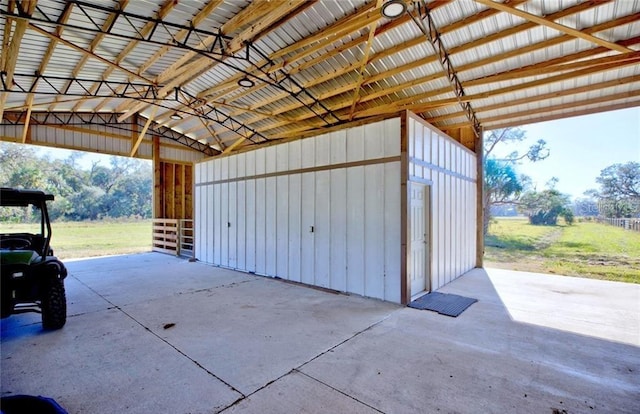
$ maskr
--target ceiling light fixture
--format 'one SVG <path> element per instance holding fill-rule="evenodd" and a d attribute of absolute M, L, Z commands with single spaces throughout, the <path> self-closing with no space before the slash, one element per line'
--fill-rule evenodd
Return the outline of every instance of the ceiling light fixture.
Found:
<path fill-rule="evenodd" d="M 255 84 L 255 82 L 247 77 L 246 76 L 242 78 L 237 82 L 239 86 L 246 88 L 249 88 L 254 86 Z"/>
<path fill-rule="evenodd" d="M 406 3 L 402 0 L 389 0 L 381 7 L 381 12 L 383 16 L 392 19 L 398 18 L 406 12 L 407 8 Z"/>
<path fill-rule="evenodd" d="M 182 120 L 183 118 L 181 114 L 180 116 L 180 114 L 176 112 L 174 113 L 169 117 L 173 120 Z"/>

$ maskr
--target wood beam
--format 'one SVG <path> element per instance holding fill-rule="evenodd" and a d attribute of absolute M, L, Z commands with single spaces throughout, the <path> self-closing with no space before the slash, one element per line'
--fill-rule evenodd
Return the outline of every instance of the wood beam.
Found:
<path fill-rule="evenodd" d="M 600 106 L 595 108 L 585 109 L 567 112 L 560 114 L 539 116 L 541 117 L 527 119 L 526 121 L 520 120 L 509 121 L 491 125 L 487 125 L 486 129 L 490 130 L 509 127 L 519 126 L 542 122 L 545 122 L 554 120 L 586 115 L 617 110 L 638 107 L 640 107 L 640 100 L 636 100 L 630 102 Z"/>
<path fill-rule="evenodd" d="M 267 32 L 270 27 L 289 14 L 293 13 L 296 9 L 304 4 L 306 0 L 289 0 L 285 2 L 269 2 L 272 8 L 270 12 L 263 16 L 255 23 L 242 31 L 228 43 L 225 51 L 230 54 L 236 53 L 243 48 L 244 42 L 252 41 L 260 37 Z M 190 81 L 205 71 L 210 69 L 214 66 L 209 58 L 205 57 L 200 57 L 192 63 L 185 66 L 186 68 L 181 74 L 173 76 L 158 92 L 159 98 L 163 98 L 176 87 Z M 119 119 L 121 121 L 138 112 L 149 105 L 145 103 L 139 103 L 131 107 L 127 108 L 126 111 Z M 157 79 L 161 79 L 160 75 Z"/>
<path fill-rule="evenodd" d="M 134 157 L 138 150 L 139 146 L 144 138 L 147 131 L 153 121 L 158 108 L 158 106 L 154 106 L 142 130 L 137 138 L 133 143 L 131 150 L 129 154 L 130 157 Z"/>
<path fill-rule="evenodd" d="M 5 76 L 7 87 L 11 88 L 12 84 L 19 52 L 23 37 L 29 24 L 27 19 L 17 19 L 11 40 L 7 49 L 2 69 L 6 74 Z M 33 14 L 38 0 L 25 0 L 16 5 L 21 7 L 23 13 L 30 17 Z M 8 92 L 2 92 L 0 95 L 0 120 L 2 120 L 5 105 L 8 98 Z M 5 35 L 7 34 L 5 30 Z"/>
<path fill-rule="evenodd" d="M 521 124 L 529 122 L 525 119 L 532 115 L 541 114 L 545 114 L 577 107 L 582 107 L 632 98 L 640 97 L 640 89 L 638 89 L 595 98 L 549 106 L 517 112 L 509 113 L 504 113 L 497 116 L 483 118 L 483 124 L 488 125 L 509 119 L 518 119 Z M 450 125 L 443 126 L 443 128 L 455 128 L 464 127 L 466 123 Z"/>
<path fill-rule="evenodd" d="M 565 89 L 544 94 L 527 97 L 500 103 L 484 106 L 475 106 L 477 112 L 480 113 L 499 109 L 503 109 L 506 105 L 513 107 L 518 105 L 547 100 L 565 96 L 575 95 L 599 90 L 616 86 L 640 82 L 640 75 L 631 76 L 612 80 L 569 89 Z M 426 120 L 433 125 L 437 126 L 441 122 L 452 119 L 464 117 L 465 115 L 462 111 L 434 117 L 427 117 Z"/>
<path fill-rule="evenodd" d="M 353 115 L 357 104 L 360 98 L 360 93 L 364 79 L 364 75 L 366 67 L 367 66 L 375 35 L 375 30 L 379 18 L 370 24 L 368 28 L 368 36 L 363 56 L 360 63 L 360 67 L 358 70 L 358 78 L 356 82 L 356 86 L 354 91 L 349 118 L 350 121 L 353 120 Z M 375 10 L 377 10 L 381 7 L 382 0 L 377 0 Z"/>
<path fill-rule="evenodd" d="M 450 49 L 451 54 L 459 53 L 508 36 L 537 26 L 533 23 L 527 22 L 520 25 L 474 41 Z M 411 81 L 392 87 L 378 87 L 376 92 L 367 94 L 360 101 L 365 102 L 376 98 L 385 96 L 419 84 L 426 83 L 443 76 L 439 73 Z M 436 61 L 438 56 L 432 55 L 392 70 L 379 74 L 374 75 L 365 80 L 363 84 L 369 84 L 393 75 Z M 548 18 L 557 19 L 583 11 L 603 3 L 596 0 L 576 5 L 552 14 Z M 470 17 L 442 28 L 442 32 L 445 33 L 461 27 L 461 22 L 471 24 L 500 12 L 486 9 L 484 13 Z M 314 79 L 303 86 L 309 88 L 343 75 L 354 70 L 355 64 L 344 68 L 324 77 Z M 355 87 L 354 82 L 339 88 L 331 88 L 328 92 L 319 95 L 319 99 L 326 99 L 348 91 Z M 259 107 L 273 103 L 286 97 L 283 93 L 257 103 L 253 107 Z M 277 111 L 282 113 L 299 108 L 301 104 L 295 103 L 284 107 L 286 110 Z M 266 117 L 253 117 L 246 122 L 250 123 L 260 121 Z M 459 67 L 458 73 L 468 69 L 464 67 Z M 448 92 L 448 90 L 443 90 L 438 94 Z M 233 112 L 234 117 L 241 112 Z M 494 59 L 485 64 L 494 63 Z M 511 3 L 519 4 L 520 1 Z M 568 40 L 573 38 L 568 36 Z"/>
<path fill-rule="evenodd" d="M 617 44 L 585 33 L 579 30 L 565 26 L 547 18 L 535 15 L 505 4 L 495 2 L 491 0 L 475 0 L 476 2 L 501 11 L 515 15 L 529 21 L 557 30 L 561 32 L 596 44 L 618 52 L 624 53 L 633 52 L 633 50 L 623 47 Z"/>

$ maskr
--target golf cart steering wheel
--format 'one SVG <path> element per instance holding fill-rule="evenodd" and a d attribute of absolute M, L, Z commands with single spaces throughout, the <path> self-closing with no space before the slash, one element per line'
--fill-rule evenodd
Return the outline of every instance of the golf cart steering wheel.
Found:
<path fill-rule="evenodd" d="M 23 238 L 13 237 L 11 238 L 6 238 L 0 239 L 0 248 L 4 249 L 15 250 L 25 250 L 31 246 L 31 243 L 29 239 Z"/>

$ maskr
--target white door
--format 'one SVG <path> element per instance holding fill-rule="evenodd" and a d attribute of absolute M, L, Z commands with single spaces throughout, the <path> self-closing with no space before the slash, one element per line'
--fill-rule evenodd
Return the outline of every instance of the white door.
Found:
<path fill-rule="evenodd" d="M 410 213 L 410 224 L 411 247 L 410 264 L 411 286 L 411 295 L 413 296 L 429 289 L 428 283 L 429 279 L 429 242 L 430 238 L 429 231 L 429 220 L 428 222 L 430 201 L 429 200 L 430 188 L 423 184 L 412 182 L 410 185 L 411 196 Z"/>

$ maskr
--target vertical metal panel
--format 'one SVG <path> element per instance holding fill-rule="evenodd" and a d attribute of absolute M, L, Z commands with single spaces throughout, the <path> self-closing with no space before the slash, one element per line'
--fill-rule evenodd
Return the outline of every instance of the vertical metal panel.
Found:
<path fill-rule="evenodd" d="M 255 179 L 255 233 L 256 245 L 255 252 L 256 268 L 255 272 L 258 274 L 266 275 L 266 253 L 267 249 L 266 242 L 266 183 L 264 178 Z M 256 172 L 259 171 L 257 162 Z"/>
<path fill-rule="evenodd" d="M 369 165 L 364 167 L 365 185 L 364 227 L 365 231 L 365 267 L 364 271 L 365 281 L 365 296 L 384 298 L 384 181 L 384 165 L 380 164 Z M 379 147 L 380 151 L 382 151 L 382 146 Z"/>
<path fill-rule="evenodd" d="M 263 148 L 252 152 L 255 154 L 255 174 L 258 175 L 263 174 L 267 171 L 266 170 L 265 149 Z"/>
<path fill-rule="evenodd" d="M 237 162 L 236 169 L 237 167 L 237 172 L 236 176 L 239 177 L 246 177 L 246 153 L 240 153 L 242 154 L 238 154 L 235 158 L 237 158 Z"/>
<path fill-rule="evenodd" d="M 364 159 L 375 159 L 384 157 L 384 124 L 378 123 L 364 125 L 364 142 L 365 148 L 364 155 Z"/>
<path fill-rule="evenodd" d="M 279 145 L 274 147 L 276 151 L 276 171 L 280 172 L 289 170 L 288 166 L 289 162 L 288 152 L 290 147 L 287 145 Z"/>
<path fill-rule="evenodd" d="M 401 152 L 400 149 L 400 144 L 401 140 L 400 133 L 401 126 L 400 125 L 400 117 L 396 118 L 390 119 L 384 122 L 384 156 L 387 157 L 395 156 L 399 156 Z"/>
<path fill-rule="evenodd" d="M 303 229 L 301 227 L 302 203 L 301 205 L 302 195 L 302 176 L 299 174 L 289 176 L 289 188 L 288 197 L 289 205 L 288 226 L 289 230 L 288 241 L 288 279 L 301 282 L 301 238 Z M 300 159 L 298 150 L 294 156 L 292 165 L 299 165 Z M 290 151 L 290 161 L 292 156 L 295 151 Z M 301 149 L 301 145 L 291 147 Z"/>
<path fill-rule="evenodd" d="M 247 180 L 245 184 L 246 208 L 246 225 L 245 229 L 246 259 L 246 265 L 245 270 L 252 272 L 256 272 L 256 238 L 257 234 L 256 229 L 256 217 L 257 213 L 256 202 L 256 180 Z M 247 170 L 249 170 L 249 161 L 250 157 L 247 157 Z"/>
<path fill-rule="evenodd" d="M 276 226 L 277 222 L 276 208 L 277 204 L 276 200 L 278 196 L 276 192 L 276 177 L 267 177 L 265 187 L 266 195 L 265 193 L 266 204 L 265 211 L 266 215 L 265 222 L 266 226 L 265 265 L 266 265 L 265 274 L 269 276 L 276 276 L 276 258 L 277 240 L 276 236 L 277 230 Z M 275 146 L 274 151 L 266 153 L 273 158 L 272 163 L 267 156 L 267 168 L 273 168 L 275 171 Z"/>
<path fill-rule="evenodd" d="M 219 183 L 220 193 L 220 217 L 219 221 L 220 233 L 220 243 L 219 247 L 220 253 L 220 265 L 227 267 L 229 266 L 229 235 L 231 223 L 229 217 L 229 183 Z M 225 176 L 224 172 L 222 176 Z"/>
<path fill-rule="evenodd" d="M 292 142 L 287 145 L 289 149 L 288 154 L 289 157 L 288 166 L 290 170 L 296 170 L 301 168 L 302 162 L 302 158 L 301 160 L 302 154 L 301 155 L 302 147 L 302 140 Z"/>
<path fill-rule="evenodd" d="M 365 192 L 364 167 L 355 167 L 347 169 L 347 267 L 348 271 L 347 278 L 347 291 L 359 294 L 364 295 L 364 287 L 365 279 L 364 274 L 365 268 L 364 261 L 365 253 L 364 248 L 365 238 L 364 240 L 365 233 L 363 216 Z M 349 145 L 349 136 L 347 142 Z"/>
<path fill-rule="evenodd" d="M 302 173 L 301 202 L 302 211 L 301 214 L 301 282 L 311 284 L 313 284 L 315 278 L 314 271 L 315 247 L 314 243 L 315 233 L 314 235 L 315 227 L 315 173 Z M 303 144 L 303 163 L 304 161 L 304 150 L 305 148 Z"/>
<path fill-rule="evenodd" d="M 331 164 L 336 164 L 345 163 L 347 159 L 346 154 L 347 149 L 346 138 L 346 132 L 347 131 L 343 130 L 332 132 L 329 140 L 330 150 L 330 160 Z"/>
<path fill-rule="evenodd" d="M 275 275 L 285 279 L 289 279 L 288 265 L 289 259 L 288 239 L 289 237 L 289 176 L 279 176 L 276 180 L 276 252 L 276 268 Z M 288 165 L 288 160 L 286 157 L 285 159 Z"/>
<path fill-rule="evenodd" d="M 301 167 L 304 168 L 310 168 L 315 166 L 315 140 L 310 138 L 302 140 L 301 155 L 301 162 L 302 160 Z"/>
<path fill-rule="evenodd" d="M 315 165 L 316 167 L 328 165 L 330 162 L 330 146 L 329 135 L 324 135 L 312 139 L 315 141 Z"/>
<path fill-rule="evenodd" d="M 330 206 L 331 210 L 330 221 L 330 268 L 331 288 L 336 290 L 343 291 L 347 291 L 347 179 L 347 170 L 343 168 L 330 171 L 330 180 L 331 184 L 330 195 Z M 337 163 L 343 162 L 338 154 L 333 158 L 334 149 L 344 145 L 346 150 L 346 141 L 342 139 L 342 143 L 334 145 L 332 141 L 332 160 L 338 160 Z M 346 158 L 346 153 L 342 150 L 341 155 Z M 342 134 L 341 137 L 346 138 L 346 135 Z"/>
<path fill-rule="evenodd" d="M 221 252 L 222 248 L 221 239 L 222 236 L 221 231 L 222 224 L 221 220 L 221 204 L 222 206 L 221 197 L 221 184 L 213 185 L 213 216 L 211 221 L 211 225 L 213 228 L 213 232 L 214 246 L 212 262 L 216 264 L 221 264 Z"/>
<path fill-rule="evenodd" d="M 202 243 L 206 243 L 206 237 L 203 237 L 201 226 L 204 220 L 202 216 L 203 209 L 202 204 L 206 202 L 206 198 L 202 196 L 202 192 L 205 191 L 205 187 L 196 187 L 195 190 L 194 195 L 197 201 L 195 202 L 194 211 L 195 216 L 194 223 L 194 255 L 197 259 L 202 257 Z M 196 164 L 196 182 L 199 182 L 200 166 Z"/>
<path fill-rule="evenodd" d="M 245 168 L 246 176 L 252 176 L 256 174 L 256 153 L 259 151 L 250 151 L 245 154 Z"/>
<path fill-rule="evenodd" d="M 237 235 L 238 231 L 237 214 L 237 205 L 238 201 L 237 194 L 237 182 L 230 182 L 228 185 L 228 224 L 227 228 L 228 232 L 228 266 L 232 268 L 237 268 Z M 230 165 L 235 165 L 235 163 L 230 163 Z M 233 159 L 237 161 L 237 158 Z"/>
<path fill-rule="evenodd" d="M 236 267 L 239 269 L 246 269 L 246 223 L 247 219 L 246 204 L 246 181 L 237 181 L 237 188 L 236 221 L 237 222 L 236 229 L 236 233 L 237 241 L 236 239 L 237 262 Z"/>
<path fill-rule="evenodd" d="M 264 148 L 265 158 L 265 173 L 272 173 L 276 172 L 277 154 L 278 146 L 272 146 Z"/>
<path fill-rule="evenodd" d="M 217 162 L 220 166 L 220 173 L 216 175 L 220 178 L 218 179 L 224 180 L 229 178 L 229 161 L 230 157 L 225 157 L 218 159 Z"/>
<path fill-rule="evenodd" d="M 401 252 L 400 209 L 400 187 L 399 183 L 400 177 L 400 162 L 388 163 L 384 165 L 384 275 L 384 299 L 395 302 L 401 302 L 400 283 Z"/>
<path fill-rule="evenodd" d="M 330 171 L 319 171 L 315 173 L 315 207 L 314 232 L 315 238 L 314 261 L 315 265 L 314 270 L 314 285 L 325 287 L 330 287 L 330 264 L 331 258 L 330 251 L 330 212 L 331 208 L 330 189 Z M 316 156 L 321 153 L 326 154 L 326 159 L 328 162 L 328 146 L 316 146 Z"/>
<path fill-rule="evenodd" d="M 346 141 L 347 143 L 347 162 L 360 161 L 364 159 L 364 128 L 354 128 L 346 131 L 347 133 Z"/>

